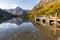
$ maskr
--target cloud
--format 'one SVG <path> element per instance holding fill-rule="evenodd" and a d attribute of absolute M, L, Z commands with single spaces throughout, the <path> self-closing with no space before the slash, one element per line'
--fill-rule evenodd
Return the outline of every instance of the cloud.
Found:
<path fill-rule="evenodd" d="M 17 7 L 17 4 L 0 4 L 0 8 L 3 9 L 12 9 Z"/>
<path fill-rule="evenodd" d="M 4 23 L 0 24 L 0 29 L 11 28 L 17 28 L 18 25 L 17 25 L 13 23 Z"/>

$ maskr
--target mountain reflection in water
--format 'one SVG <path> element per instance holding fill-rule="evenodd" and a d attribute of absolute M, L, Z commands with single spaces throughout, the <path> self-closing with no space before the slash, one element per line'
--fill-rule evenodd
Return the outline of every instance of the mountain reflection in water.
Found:
<path fill-rule="evenodd" d="M 5 21 L 0 24 L 0 40 L 44 40 L 45 39 L 43 35 L 40 30 L 36 28 L 33 24 L 26 19 L 22 18 L 12 18 L 12 19 Z"/>

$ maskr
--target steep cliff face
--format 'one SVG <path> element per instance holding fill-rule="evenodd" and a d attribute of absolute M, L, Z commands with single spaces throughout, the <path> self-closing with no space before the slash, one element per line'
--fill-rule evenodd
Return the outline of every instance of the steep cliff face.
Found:
<path fill-rule="evenodd" d="M 33 12 L 37 10 L 39 10 L 45 6 L 51 3 L 55 2 L 59 2 L 60 0 L 42 0 L 30 11 Z"/>

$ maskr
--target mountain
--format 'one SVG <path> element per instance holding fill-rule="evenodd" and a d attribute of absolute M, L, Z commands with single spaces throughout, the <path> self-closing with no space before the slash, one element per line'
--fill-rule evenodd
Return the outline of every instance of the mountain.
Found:
<path fill-rule="evenodd" d="M 4 17 L 13 17 L 14 15 L 10 13 L 5 11 L 5 10 L 0 9 L 0 19 L 2 17 L 6 18 Z"/>
<path fill-rule="evenodd" d="M 45 6 L 51 3 L 56 2 L 54 3 L 59 2 L 60 2 L 60 0 L 42 0 L 30 11 L 34 12 L 33 11 L 39 10 Z"/>
<path fill-rule="evenodd" d="M 6 9 L 4 10 L 11 13 L 15 15 L 22 15 L 26 14 L 29 10 L 28 11 L 26 10 L 21 9 L 23 8 L 17 7 L 14 9 L 7 9 L 9 10 Z"/>
<path fill-rule="evenodd" d="M 41 16 L 46 15 L 47 17 L 49 13 L 51 17 L 52 15 L 54 18 L 55 14 L 55 13 L 59 13 L 57 14 L 60 18 L 60 0 L 41 0 L 31 11 L 30 10 L 28 15 L 27 13 L 27 17 L 32 18 L 34 18 L 36 14 L 36 16 Z"/>

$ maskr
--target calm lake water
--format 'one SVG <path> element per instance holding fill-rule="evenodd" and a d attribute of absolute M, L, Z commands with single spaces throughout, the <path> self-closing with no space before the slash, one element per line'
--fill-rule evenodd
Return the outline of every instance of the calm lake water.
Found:
<path fill-rule="evenodd" d="M 4 19 L 0 20 L 0 40 L 45 40 L 45 38 L 41 31 L 37 28 L 36 29 L 35 24 L 34 26 L 31 22 L 24 18 L 20 18 L 18 17 L 16 18 L 8 19 Z"/>

